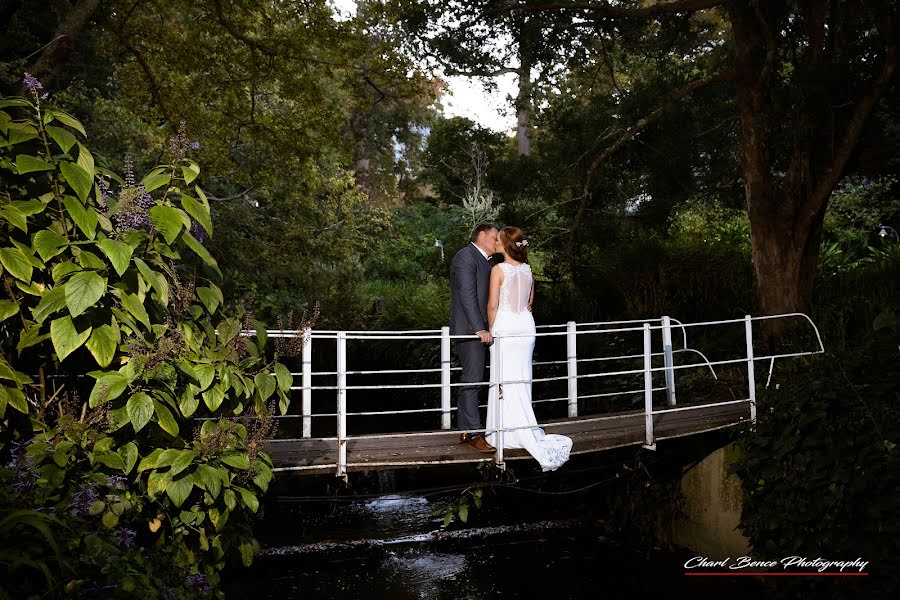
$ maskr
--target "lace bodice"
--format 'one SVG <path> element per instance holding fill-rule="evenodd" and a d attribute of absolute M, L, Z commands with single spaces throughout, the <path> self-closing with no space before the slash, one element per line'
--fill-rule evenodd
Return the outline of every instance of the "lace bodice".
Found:
<path fill-rule="evenodd" d="M 526 263 L 515 266 L 505 263 L 500 263 L 499 267 L 503 270 L 504 278 L 500 290 L 499 309 L 518 313 L 527 310 L 532 286 L 533 279 L 530 266 Z"/>

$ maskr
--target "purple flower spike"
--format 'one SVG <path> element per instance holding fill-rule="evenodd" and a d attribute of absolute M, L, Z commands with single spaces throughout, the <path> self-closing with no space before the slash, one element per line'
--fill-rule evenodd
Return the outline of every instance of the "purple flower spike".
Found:
<path fill-rule="evenodd" d="M 43 89 L 43 86 L 39 80 L 30 74 L 26 72 L 24 76 L 23 82 L 29 90 L 30 90 L 36 93 Z"/>
<path fill-rule="evenodd" d="M 87 514 L 89 509 L 93 503 L 100 498 L 93 484 L 89 484 L 81 490 L 73 495 L 71 504 L 69 508 L 70 515 L 75 516 L 82 516 Z"/>
<path fill-rule="evenodd" d="M 189 590 L 198 596 L 203 597 L 207 596 L 210 590 L 209 586 L 204 575 L 198 573 L 198 574 L 187 575 L 186 584 Z"/>
<path fill-rule="evenodd" d="M 107 478 L 107 482 L 106 483 L 107 487 L 114 489 L 119 490 L 125 489 L 128 480 L 123 476 L 115 475 Z"/>
<path fill-rule="evenodd" d="M 127 546 L 131 544 L 134 540 L 136 536 L 136 531 L 127 528 L 123 528 L 115 532 L 114 539 L 116 544 L 121 547 Z"/>
<path fill-rule="evenodd" d="M 192 219 L 192 226 L 191 224 L 190 234 L 197 239 L 199 243 L 203 244 L 206 240 L 207 236 L 207 233 L 203 227 L 196 221 Z"/>

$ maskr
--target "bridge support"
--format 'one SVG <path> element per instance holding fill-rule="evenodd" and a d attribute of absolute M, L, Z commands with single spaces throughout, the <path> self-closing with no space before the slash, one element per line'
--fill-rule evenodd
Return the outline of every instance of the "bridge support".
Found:
<path fill-rule="evenodd" d="M 745 327 L 747 354 L 748 384 L 748 396 L 750 404 L 750 415 L 751 423 L 756 424 L 756 396 L 755 375 L 754 356 L 752 330 L 752 317 L 749 315 L 745 315 Z"/>
<path fill-rule="evenodd" d="M 451 351 L 449 327 L 444 325 L 441 330 L 441 429 L 451 429 Z"/>
<path fill-rule="evenodd" d="M 576 323 L 570 320 L 567 324 L 567 355 L 568 399 L 568 417 L 573 418 L 578 416 L 578 391 L 577 368 L 577 338 Z"/>
<path fill-rule="evenodd" d="M 311 329 L 307 328 L 303 333 L 305 342 L 303 346 L 302 355 L 302 400 L 301 404 L 302 426 L 302 438 L 311 438 L 311 422 L 312 370 L 312 353 L 311 348 L 312 340 Z"/>
<path fill-rule="evenodd" d="M 643 447 L 652 450 L 656 450 L 653 428 L 653 399 L 652 362 L 652 346 L 651 327 L 649 323 L 643 323 L 643 330 L 644 362 L 644 386 L 645 408 L 645 442 Z"/>
<path fill-rule="evenodd" d="M 667 404 L 670 406 L 676 406 L 676 400 L 675 391 L 673 350 L 671 330 L 671 322 L 669 316 L 662 316 L 662 330 L 665 366 L 665 375 L 667 395 Z"/>
<path fill-rule="evenodd" d="M 337 408 L 337 444 L 338 448 L 337 476 L 347 479 L 347 437 L 346 426 L 347 418 L 346 411 L 347 377 L 346 356 L 346 333 L 342 331 L 337 333 L 337 349 L 336 360 L 337 382 L 337 396 L 336 400 Z"/>

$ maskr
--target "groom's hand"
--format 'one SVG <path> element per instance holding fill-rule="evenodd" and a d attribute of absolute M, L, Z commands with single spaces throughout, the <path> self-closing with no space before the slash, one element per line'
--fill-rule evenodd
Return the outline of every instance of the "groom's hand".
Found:
<path fill-rule="evenodd" d="M 493 338 L 490 332 L 486 330 L 484 330 L 476 333 L 476 334 L 480 339 L 483 344 L 488 345 L 492 344 Z"/>

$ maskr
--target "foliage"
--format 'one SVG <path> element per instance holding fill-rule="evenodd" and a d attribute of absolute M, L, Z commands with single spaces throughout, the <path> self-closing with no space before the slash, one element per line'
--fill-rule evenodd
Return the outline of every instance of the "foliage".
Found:
<path fill-rule="evenodd" d="M 138 183 L 129 165 L 124 180 L 98 163 L 85 145 L 85 128 L 70 114 L 42 104 L 41 83 L 26 77 L 32 97 L 0 100 L 0 167 L 3 171 L 1 212 L 8 234 L 5 248 L 0 249 L 5 295 L 2 301 L 5 342 L 0 374 L 0 417 L 6 416 L 7 432 L 29 441 L 26 454 L 39 478 L 29 490 L 33 505 L 64 511 L 92 496 L 88 511 L 108 531 L 125 522 L 146 533 L 145 546 L 166 554 L 170 564 L 204 576 L 214 586 L 220 570 L 231 556 L 249 565 L 256 546 L 246 522 L 272 478 L 271 461 L 261 449 L 276 404 L 285 412 L 291 379 L 286 367 L 266 357 L 264 327 L 247 313 L 227 316 L 222 312 L 221 272 L 203 243 L 213 230 L 208 200 L 196 181 L 201 168 L 187 156 L 193 145 L 182 131 L 170 141 L 171 163 L 155 167 Z M 222 418 L 246 414 L 258 418 L 249 427 Z M 116 480 L 116 491 L 94 498 L 97 486 Z M 92 555 L 94 538 L 86 536 L 80 549 Z M 255 327 L 255 340 L 240 332 Z M 212 417 L 195 429 L 196 417 Z M 38 372 L 37 381 L 24 371 Z"/>

